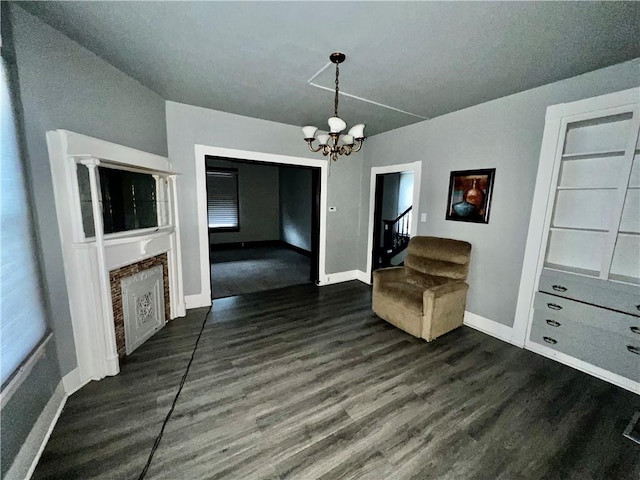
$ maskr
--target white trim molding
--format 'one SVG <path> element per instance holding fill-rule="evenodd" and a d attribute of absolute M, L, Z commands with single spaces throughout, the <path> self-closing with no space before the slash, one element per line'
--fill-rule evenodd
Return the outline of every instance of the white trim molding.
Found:
<path fill-rule="evenodd" d="M 328 180 L 328 162 L 324 159 L 313 159 L 266 153 L 195 144 L 194 151 L 196 186 L 197 218 L 199 219 L 198 228 L 200 259 L 200 274 L 201 292 L 185 296 L 186 308 L 193 308 L 210 305 L 211 300 L 208 226 L 205 220 L 207 216 L 206 170 L 205 156 L 222 157 L 229 159 L 247 160 L 266 163 L 320 168 L 320 202 L 319 255 L 319 285 L 327 284 L 326 265 L 327 200 Z"/>
<path fill-rule="evenodd" d="M 347 271 L 332 273 L 330 273 L 325 276 L 324 281 L 319 283 L 319 286 L 322 286 L 336 284 L 354 280 L 361 280 L 363 272 L 359 270 L 351 270 Z"/>
<path fill-rule="evenodd" d="M 6 472 L 5 480 L 22 480 L 31 478 L 44 449 L 51 435 L 66 402 L 68 396 L 65 391 L 64 382 L 60 380 L 54 392 L 36 421 L 8 471 Z"/>
<path fill-rule="evenodd" d="M 508 326 L 489 319 L 468 311 L 465 311 L 464 318 L 464 325 L 468 326 L 481 332 L 494 337 L 508 343 L 512 343 L 512 328 Z"/>
<path fill-rule="evenodd" d="M 580 360 L 574 357 L 533 342 L 528 342 L 526 349 L 548 358 L 552 359 L 583 372 L 637 394 L 640 395 L 640 383 L 634 381 L 609 371 Z"/>
<path fill-rule="evenodd" d="M 62 380 L 67 397 L 71 395 L 77 391 L 92 380 L 86 379 L 82 381 L 79 368 L 76 368 L 66 374 L 62 379 Z"/>
<path fill-rule="evenodd" d="M 204 307 L 210 307 L 212 300 L 210 290 L 207 294 L 207 292 L 193 295 L 188 295 L 184 297 L 185 308 L 190 309 Z"/>
<path fill-rule="evenodd" d="M 398 164 L 371 168 L 370 186 L 369 195 L 369 212 L 367 234 L 367 270 L 364 272 L 366 280 L 362 281 L 371 285 L 373 244 L 374 218 L 376 186 L 376 176 L 381 174 L 410 172 L 414 173 L 412 221 L 410 234 L 413 238 L 417 233 L 417 228 L 419 220 L 419 213 L 418 209 L 421 190 L 422 168 L 422 161 L 410 162 L 412 163 Z"/>

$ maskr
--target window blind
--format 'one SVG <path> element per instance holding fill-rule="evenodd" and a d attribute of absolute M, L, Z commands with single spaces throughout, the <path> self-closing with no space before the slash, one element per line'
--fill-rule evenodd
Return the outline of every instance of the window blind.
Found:
<path fill-rule="evenodd" d="M 237 170 L 210 170 L 207 170 L 207 191 L 208 225 L 210 229 L 217 229 L 234 230 L 239 228 L 238 176 Z"/>
<path fill-rule="evenodd" d="M 3 387 L 43 338 L 47 329 L 40 280 L 40 273 L 24 168 L 21 159 L 15 119 L 13 111 L 8 78 L 8 70 L 3 57 L 0 91 L 0 121 L 2 138 L 0 152 L 0 347 L 1 354 L 0 371 L 1 383 Z"/>

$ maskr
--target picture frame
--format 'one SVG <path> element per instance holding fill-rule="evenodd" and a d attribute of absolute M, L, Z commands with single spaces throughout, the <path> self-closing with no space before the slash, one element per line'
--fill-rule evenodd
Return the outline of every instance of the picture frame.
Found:
<path fill-rule="evenodd" d="M 449 185 L 446 215 L 447 220 L 489 224 L 489 216 L 496 168 L 490 169 L 483 169 L 456 171 L 451 171 Z"/>

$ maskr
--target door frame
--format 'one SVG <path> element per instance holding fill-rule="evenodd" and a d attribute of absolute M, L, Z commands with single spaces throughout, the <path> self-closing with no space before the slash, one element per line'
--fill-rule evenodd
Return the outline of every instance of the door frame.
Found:
<path fill-rule="evenodd" d="M 375 257 L 379 254 L 380 244 L 379 242 L 380 238 L 382 218 L 382 207 L 384 196 L 384 174 L 377 174 L 375 178 L 375 190 L 373 191 L 374 197 L 373 234 L 372 232 L 373 238 L 372 250 L 370 254 L 372 259 L 372 265 L 371 269 L 373 272 L 374 265 L 377 265 Z M 372 281 L 372 277 L 369 275 L 369 281 Z"/>
<path fill-rule="evenodd" d="M 206 166 L 205 158 L 209 156 L 225 158 L 232 160 L 244 160 L 274 164 L 315 167 L 320 169 L 320 196 L 318 260 L 318 285 L 328 284 L 326 272 L 326 245 L 328 162 L 324 159 L 314 159 L 227 148 L 196 144 L 194 147 L 195 159 L 196 195 L 196 204 L 198 221 L 200 252 L 200 271 L 202 291 L 197 295 L 199 302 L 203 305 L 210 304 L 211 300 L 209 249 L 209 243 L 207 213 Z"/>
<path fill-rule="evenodd" d="M 412 237 L 417 235 L 417 228 L 419 220 L 419 206 L 422 172 L 422 161 L 408 163 L 391 165 L 371 168 L 369 199 L 369 215 L 367 233 L 367 269 L 365 273 L 369 284 L 371 285 L 373 256 L 374 217 L 376 189 L 376 181 L 377 175 L 392 173 L 414 172 L 413 201 L 412 217 L 416 220 L 412 222 L 410 234 Z"/>

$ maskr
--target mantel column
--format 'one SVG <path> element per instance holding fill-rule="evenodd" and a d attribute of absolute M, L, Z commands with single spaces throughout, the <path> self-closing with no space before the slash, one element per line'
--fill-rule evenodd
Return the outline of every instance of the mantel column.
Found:
<path fill-rule="evenodd" d="M 96 253 L 98 266 L 99 288 L 101 299 L 101 318 L 95 318 L 95 328 L 103 342 L 95 353 L 95 364 L 101 367 L 99 372 L 96 372 L 98 378 L 119 373 L 119 362 L 116 343 L 109 275 L 107 267 L 104 243 L 104 228 L 100 201 L 101 197 L 98 182 L 98 174 L 97 169 L 100 164 L 100 160 L 96 158 L 88 158 L 80 161 L 88 168 L 90 182 L 92 209 L 95 235 Z"/>

